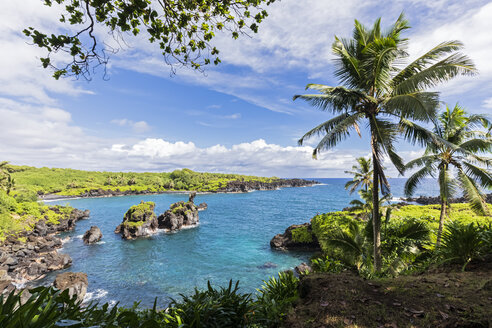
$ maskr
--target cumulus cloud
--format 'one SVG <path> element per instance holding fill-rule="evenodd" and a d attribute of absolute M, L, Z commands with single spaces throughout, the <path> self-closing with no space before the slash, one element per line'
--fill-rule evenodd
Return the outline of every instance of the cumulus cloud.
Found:
<path fill-rule="evenodd" d="M 136 122 L 131 120 L 125 119 L 115 119 L 110 122 L 113 124 L 124 127 L 130 127 L 134 132 L 139 133 L 143 133 L 148 131 L 151 130 L 151 127 L 147 122 L 143 121 L 138 121 Z"/>
<path fill-rule="evenodd" d="M 487 98 L 489 99 L 484 100 L 483 105 L 483 107 L 487 108 L 491 108 L 492 110 L 492 98 Z"/>
<path fill-rule="evenodd" d="M 286 147 L 268 143 L 262 139 L 255 140 L 226 147 L 220 144 L 209 147 L 199 148 L 192 142 L 171 142 L 161 139 L 148 138 L 133 144 L 118 144 L 112 146 L 111 151 L 120 156 L 124 156 L 126 162 L 139 162 L 148 169 L 154 169 L 158 168 L 170 170 L 185 167 L 200 171 L 241 173 L 246 174 L 289 176 L 324 176 L 343 173 L 343 169 L 348 169 L 354 162 L 355 156 L 353 152 L 336 151 L 322 153 L 318 160 L 312 160 L 312 147 Z"/>
<path fill-rule="evenodd" d="M 21 33 L 23 29 L 32 26 L 53 32 L 60 28 L 59 13 L 56 7 L 50 8 L 43 5 L 41 1 L 35 0 L 24 0 L 21 7 L 17 1 L 0 1 L 0 13 L 2 13 L 2 23 L 0 27 L 0 42 L 2 49 L 0 56 L 0 95 L 11 96 L 30 102 L 40 102 L 46 104 L 56 104 L 56 98 L 53 93 L 72 95 L 86 94 L 91 92 L 83 89 L 80 85 L 69 79 L 56 80 L 52 78 L 52 72 L 42 68 L 39 58 L 46 55 L 44 51 L 27 43 L 28 39 Z"/>

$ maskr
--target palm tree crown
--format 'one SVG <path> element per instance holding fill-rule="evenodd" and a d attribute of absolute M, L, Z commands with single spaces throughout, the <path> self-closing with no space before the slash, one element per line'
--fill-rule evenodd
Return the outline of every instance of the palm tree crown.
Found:
<path fill-rule="evenodd" d="M 345 184 L 345 189 L 349 189 L 350 195 L 358 189 L 361 188 L 367 191 L 371 188 L 372 182 L 372 176 L 373 172 L 370 158 L 360 157 L 356 159 L 359 165 L 352 165 L 352 171 L 346 171 L 344 172 L 353 175 L 353 179 L 349 181 Z"/>
<path fill-rule="evenodd" d="M 435 117 L 439 93 L 432 91 L 425 91 L 460 74 L 475 74 L 475 68 L 472 62 L 465 56 L 457 52 L 464 46 L 460 41 L 450 41 L 441 43 L 405 67 L 400 64 L 409 56 L 406 50 L 408 40 L 401 36 L 401 32 L 410 27 L 402 14 L 386 32 L 382 31 L 380 19 L 376 20 L 372 28 L 367 28 L 356 20 L 352 39 L 335 38 L 332 49 L 336 57 L 336 69 L 335 74 L 343 85 L 333 87 L 319 84 L 310 84 L 305 88 L 319 91 L 317 94 L 295 95 L 294 99 L 301 98 L 322 110 L 330 110 L 336 116 L 307 132 L 298 142 L 302 145 L 306 139 L 316 135 L 324 136 L 313 151 L 314 158 L 321 150 L 334 147 L 354 130 L 361 136 L 360 124 L 365 123 L 370 130 L 373 170 L 373 186 L 374 258 L 376 271 L 380 270 L 380 225 L 378 200 L 380 187 L 384 194 L 389 193 L 389 185 L 383 171 L 382 157 L 385 153 L 401 173 L 404 166 L 401 158 L 397 155 L 394 144 L 401 132 L 411 142 L 423 142 L 431 133 L 411 121 L 428 121 Z"/>
<path fill-rule="evenodd" d="M 407 163 L 406 169 L 420 168 L 407 181 L 405 185 L 405 195 L 412 196 L 420 182 L 427 177 L 433 177 L 437 171 L 440 189 L 441 205 L 441 215 L 438 236 L 438 245 L 441 236 L 444 217 L 449 213 L 448 200 L 460 189 L 470 203 L 473 210 L 478 214 L 485 215 L 489 213 L 481 187 L 488 188 L 492 187 L 492 172 L 487 170 L 492 164 L 492 159 L 480 155 L 492 153 L 492 139 L 490 133 L 491 122 L 482 115 L 467 115 L 464 109 L 457 104 L 452 110 L 447 105 L 445 110 L 434 123 L 433 133 L 447 143 L 429 141 L 428 145 L 423 156 Z M 456 176 L 452 176 L 453 171 Z"/>

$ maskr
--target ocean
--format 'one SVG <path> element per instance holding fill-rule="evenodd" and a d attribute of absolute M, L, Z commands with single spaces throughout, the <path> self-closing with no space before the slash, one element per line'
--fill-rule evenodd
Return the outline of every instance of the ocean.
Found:
<path fill-rule="evenodd" d="M 46 204 L 68 204 L 76 208 L 91 210 L 90 219 L 79 221 L 75 230 L 60 236 L 67 239 L 60 252 L 70 254 L 74 263 L 66 271 L 87 273 L 89 282 L 87 301 L 107 302 L 130 306 L 137 300 L 143 306 L 152 306 L 156 296 L 160 307 L 166 306 L 171 298 L 179 298 L 179 294 L 188 294 L 193 292 L 194 287 L 205 288 L 208 280 L 215 286 L 225 286 L 231 280 L 239 280 L 241 291 L 252 293 L 261 286 L 262 282 L 280 271 L 291 269 L 309 258 L 310 254 L 299 252 L 284 252 L 271 250 L 269 243 L 274 234 L 283 233 L 288 226 L 308 222 L 315 214 L 344 209 L 357 194 L 350 195 L 343 187 L 348 179 L 314 179 L 322 183 L 311 187 L 290 188 L 268 191 L 257 191 L 245 193 L 198 194 L 195 199 L 196 204 L 206 202 L 209 209 L 199 212 L 200 223 L 197 227 L 173 233 L 162 232 L 147 238 L 128 241 L 113 232 L 129 207 L 143 201 L 155 201 L 157 215 L 167 210 L 172 203 L 188 199 L 188 194 L 168 194 L 131 196 L 104 198 L 86 198 L 57 201 Z M 84 245 L 81 237 L 92 225 L 97 225 L 104 235 L 100 243 L 93 245 Z M 438 196 L 438 186 L 435 181 L 427 180 L 421 186 L 417 195 Z M 404 179 L 390 179 L 394 201 L 403 196 Z M 47 276 L 42 282 L 51 283 L 58 271 Z"/>

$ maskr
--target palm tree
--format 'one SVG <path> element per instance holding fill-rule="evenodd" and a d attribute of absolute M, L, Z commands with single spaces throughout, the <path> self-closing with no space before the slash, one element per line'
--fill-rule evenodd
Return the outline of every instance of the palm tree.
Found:
<path fill-rule="evenodd" d="M 344 172 L 353 175 L 353 179 L 345 184 L 345 189 L 349 189 L 350 195 L 359 188 L 363 189 L 363 190 L 367 191 L 371 188 L 372 182 L 372 176 L 373 172 L 370 158 L 360 157 L 356 159 L 359 165 L 352 165 L 352 171 L 346 171 Z"/>
<path fill-rule="evenodd" d="M 374 267 L 378 273 L 381 269 L 380 233 L 381 221 L 379 215 L 379 189 L 384 194 L 389 193 L 389 186 L 382 167 L 382 156 L 387 155 L 398 170 L 402 172 L 404 166 L 401 159 L 396 153 L 394 143 L 401 132 L 406 139 L 414 143 L 419 142 L 423 144 L 425 137 L 429 137 L 430 132 L 417 125 L 414 121 L 426 122 L 435 117 L 440 93 L 426 90 L 461 74 L 475 74 L 475 66 L 465 55 L 456 52 L 464 47 L 460 41 L 450 41 L 439 44 L 402 69 L 401 63 L 409 56 L 406 51 L 407 39 L 401 37 L 401 32 L 410 28 L 402 13 L 388 31 L 382 32 L 379 18 L 370 30 L 356 20 L 352 39 L 335 38 L 332 49 L 336 57 L 337 68 L 335 74 L 343 85 L 335 87 L 317 84 L 308 84 L 306 88 L 321 92 L 317 94 L 295 95 L 294 99 L 301 98 L 322 110 L 329 110 L 336 116 L 307 132 L 299 141 L 300 146 L 308 138 L 317 135 L 324 135 L 313 151 L 313 158 L 322 150 L 332 148 L 349 136 L 353 129 L 361 136 L 360 124 L 365 123 L 369 129 L 373 169 L 373 203 Z"/>
<path fill-rule="evenodd" d="M 462 107 L 457 105 L 451 110 L 447 105 L 445 110 L 434 123 L 434 133 L 448 142 L 448 144 L 436 143 L 430 141 L 423 156 L 407 163 L 405 169 L 421 168 L 408 179 L 405 185 L 405 194 L 411 196 L 424 177 L 434 177 L 434 173 L 438 171 L 438 179 L 440 190 L 441 211 L 436 246 L 440 245 L 444 221 L 449 213 L 449 200 L 458 189 L 462 190 L 463 194 L 470 203 L 473 210 L 478 214 L 485 215 L 489 212 L 485 201 L 485 196 L 481 193 L 480 187 L 488 188 L 492 186 L 492 172 L 479 166 L 492 167 L 492 159 L 480 156 L 482 153 L 489 154 L 492 150 L 492 140 L 490 132 L 475 130 L 480 127 L 490 128 L 491 122 L 482 115 L 467 115 Z M 456 178 L 452 178 L 452 168 L 456 173 Z"/>

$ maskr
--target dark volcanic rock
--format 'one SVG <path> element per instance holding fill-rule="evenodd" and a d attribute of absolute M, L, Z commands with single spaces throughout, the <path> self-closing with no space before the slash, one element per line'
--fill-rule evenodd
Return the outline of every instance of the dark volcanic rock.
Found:
<path fill-rule="evenodd" d="M 72 261 L 69 255 L 65 254 L 59 254 L 56 250 L 62 246 L 62 240 L 54 235 L 62 231 L 68 231 L 74 228 L 77 220 L 89 217 L 89 211 L 74 210 L 70 213 L 62 212 L 59 207 L 50 207 L 50 209 L 61 215 L 58 225 L 48 221 L 47 218 L 39 218 L 39 220 L 34 226 L 32 231 L 25 231 L 20 233 L 16 236 L 10 236 L 0 243 L 0 271 L 5 270 L 14 283 L 23 283 L 27 281 L 38 279 L 45 276 L 48 272 L 67 268 L 71 265 Z M 0 288 L 2 292 L 11 285 L 5 285 L 4 288 Z"/>
<path fill-rule="evenodd" d="M 126 212 L 122 223 L 115 228 L 115 233 L 120 233 L 124 239 L 134 239 L 140 237 L 147 237 L 157 232 L 158 224 L 155 212 L 154 214 L 155 203 L 151 202 L 142 202 L 138 205 L 134 205 Z"/>
<path fill-rule="evenodd" d="M 300 275 L 312 273 L 313 271 L 311 267 L 307 264 L 303 262 L 299 265 L 295 267 L 295 272 Z"/>
<path fill-rule="evenodd" d="M 157 218 L 159 228 L 163 229 L 167 229 L 171 231 L 178 230 L 185 226 L 193 226 L 198 224 L 199 220 L 198 211 L 198 207 L 193 203 L 194 195 L 192 194 L 188 202 L 181 201 L 171 205 L 169 210 L 162 214 Z"/>
<path fill-rule="evenodd" d="M 101 240 L 102 236 L 103 236 L 101 230 L 96 226 L 91 226 L 91 228 L 87 231 L 84 233 L 83 238 L 82 238 L 85 244 L 93 244 Z"/>
<path fill-rule="evenodd" d="M 87 274 L 80 272 L 76 273 L 70 272 L 65 272 L 57 275 L 53 284 L 55 288 L 62 290 L 68 289 L 70 297 L 77 294 L 77 300 L 82 301 L 87 291 L 88 283 Z"/>
<path fill-rule="evenodd" d="M 241 180 L 229 181 L 226 186 L 218 189 L 217 192 L 246 192 L 256 190 L 273 190 L 286 187 L 298 187 L 311 186 L 319 183 L 318 182 L 309 180 L 297 179 L 277 179 L 270 182 L 252 181 L 245 181 Z"/>
<path fill-rule="evenodd" d="M 208 207 L 207 203 L 203 202 L 197 206 L 198 210 L 198 211 L 202 211 L 207 209 Z"/>
<path fill-rule="evenodd" d="M 429 205 L 440 204 L 440 197 L 438 196 L 434 197 L 426 196 L 418 196 L 420 197 L 409 198 L 403 199 L 406 201 L 411 202 L 415 202 L 418 204 L 425 205 Z M 466 203 L 469 201 L 464 197 L 459 197 L 457 198 L 452 198 L 448 201 L 451 203 Z M 486 195 L 486 202 L 490 204 L 492 204 L 492 193 Z"/>
<path fill-rule="evenodd" d="M 316 238 L 312 232 L 311 225 L 310 223 L 306 223 L 301 225 L 293 225 L 287 228 L 283 234 L 278 234 L 272 238 L 270 242 L 270 246 L 275 249 L 284 250 L 310 250 L 315 251 L 320 250 L 320 246 Z M 311 241 L 305 242 L 301 242 L 293 240 L 292 231 L 296 229 L 307 229 L 307 233 L 311 233 Z"/>

